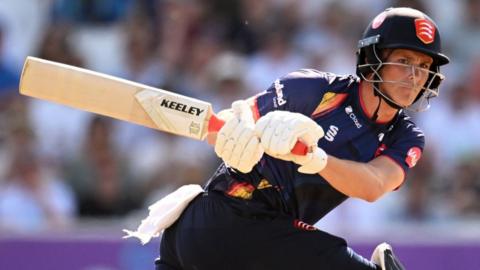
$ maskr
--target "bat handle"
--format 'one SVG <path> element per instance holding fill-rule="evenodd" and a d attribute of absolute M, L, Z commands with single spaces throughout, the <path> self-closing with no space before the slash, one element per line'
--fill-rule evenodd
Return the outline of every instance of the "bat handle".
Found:
<path fill-rule="evenodd" d="M 215 133 L 219 131 L 223 126 L 226 122 L 219 118 L 214 114 L 212 114 L 209 120 L 208 127 L 208 132 L 211 133 Z M 291 153 L 297 155 L 305 156 L 308 152 L 308 147 L 302 142 L 298 140 L 292 149 Z"/>
<path fill-rule="evenodd" d="M 216 133 L 222 128 L 225 123 L 226 122 L 216 116 L 216 114 L 212 113 L 209 120 L 208 125 L 208 133 Z"/>
<path fill-rule="evenodd" d="M 305 156 L 308 152 L 309 149 L 308 148 L 304 143 L 298 140 L 294 146 L 291 151 L 291 153 L 296 155 Z"/>

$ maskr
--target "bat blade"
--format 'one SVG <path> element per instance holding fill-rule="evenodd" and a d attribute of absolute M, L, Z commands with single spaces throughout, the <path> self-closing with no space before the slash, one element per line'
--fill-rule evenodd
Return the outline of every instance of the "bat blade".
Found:
<path fill-rule="evenodd" d="M 78 109 L 102 115 L 187 137 L 203 140 L 208 132 L 208 122 L 213 113 L 210 103 L 123 79 L 93 71 L 55 62 L 33 57 L 27 57 L 24 65 L 20 82 L 20 94 L 57 103 Z M 138 99 L 153 95 L 161 99 L 163 121 L 155 123 L 149 115 L 148 110 L 141 105 Z"/>
<path fill-rule="evenodd" d="M 193 138 L 203 140 L 209 131 L 218 131 L 219 127 L 215 130 L 209 130 L 210 124 L 213 115 L 211 104 L 206 102 L 194 99 L 165 91 L 161 91 L 149 89 L 145 89 L 135 94 L 135 98 L 154 122 L 158 129 Z"/>
<path fill-rule="evenodd" d="M 178 135 L 203 141 L 209 132 L 218 132 L 225 122 L 215 116 L 210 103 L 171 92 L 97 72 L 64 64 L 33 57 L 27 57 L 23 69 L 20 82 L 20 93 L 24 95 L 53 102 L 71 107 L 160 130 Z M 310 149 L 298 140 L 291 153 L 305 155 Z M 147 101 L 151 98 L 156 98 L 155 102 Z M 152 114 L 161 117 L 151 117 Z"/>

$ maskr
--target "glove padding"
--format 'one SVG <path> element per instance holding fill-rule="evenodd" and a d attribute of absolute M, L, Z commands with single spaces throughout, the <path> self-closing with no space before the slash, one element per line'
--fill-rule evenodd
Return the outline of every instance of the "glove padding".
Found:
<path fill-rule="evenodd" d="M 273 111 L 260 118 L 255 127 L 255 132 L 260 139 L 263 147 L 266 153 L 276 158 L 293 162 L 302 166 L 297 170 L 302 173 L 313 174 L 320 172 L 326 166 L 327 160 L 327 154 L 321 149 L 317 147 L 318 140 L 324 136 L 323 129 L 312 119 L 302 114 L 284 111 Z M 295 155 L 290 153 L 295 144 L 299 140 L 309 147 L 309 151 L 305 156 Z"/>
<path fill-rule="evenodd" d="M 314 174 L 318 173 L 324 169 L 327 164 L 327 156 L 326 152 L 322 149 L 318 147 L 313 147 L 313 150 L 308 152 L 305 156 L 298 155 L 292 154 L 280 155 L 276 155 L 273 157 L 283 160 L 287 161 L 291 161 L 299 165 L 298 172 L 306 174 Z"/>
<path fill-rule="evenodd" d="M 227 165 L 244 173 L 250 172 L 263 156 L 264 150 L 254 130 L 255 126 L 252 112 L 247 102 L 243 100 L 232 102 L 232 110 L 235 116 L 228 120 L 218 132 L 215 144 L 215 152 Z"/>

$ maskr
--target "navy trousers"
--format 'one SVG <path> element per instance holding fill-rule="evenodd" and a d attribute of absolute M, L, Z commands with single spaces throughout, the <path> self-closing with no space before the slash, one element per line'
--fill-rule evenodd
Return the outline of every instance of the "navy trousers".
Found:
<path fill-rule="evenodd" d="M 272 216 L 260 215 L 247 209 L 243 210 L 232 206 L 224 195 L 212 193 L 206 193 L 193 200 L 176 223 L 165 231 L 162 238 L 160 248 L 160 258 L 155 262 L 157 270 L 258 270 L 328 269 L 341 270 L 366 270 L 377 269 L 377 266 L 352 251 L 347 245 L 345 240 L 314 228 L 286 216 Z"/>

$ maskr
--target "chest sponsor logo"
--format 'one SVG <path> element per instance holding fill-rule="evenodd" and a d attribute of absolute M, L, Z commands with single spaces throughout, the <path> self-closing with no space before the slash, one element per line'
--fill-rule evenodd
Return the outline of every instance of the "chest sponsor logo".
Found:
<path fill-rule="evenodd" d="M 329 141 L 332 142 L 333 142 L 335 137 L 338 133 L 339 129 L 337 126 L 331 125 L 330 126 L 326 133 L 325 134 L 324 138 Z"/>
<path fill-rule="evenodd" d="M 407 156 L 405 161 L 408 165 L 410 169 L 411 168 L 414 167 L 417 163 L 421 156 L 421 149 L 417 147 L 411 147 L 407 153 Z"/>
<path fill-rule="evenodd" d="M 279 106 L 281 106 L 287 103 L 287 102 L 284 98 L 283 90 L 284 86 L 285 85 L 281 84 L 279 79 L 277 79 L 276 81 L 275 79 L 274 86 L 276 94 L 276 104 Z"/>
<path fill-rule="evenodd" d="M 350 118 L 354 122 L 355 126 L 359 129 L 363 126 L 362 125 L 359 121 L 355 114 L 353 112 L 353 108 L 351 106 L 347 106 L 346 108 L 345 106 L 345 111 Z"/>

